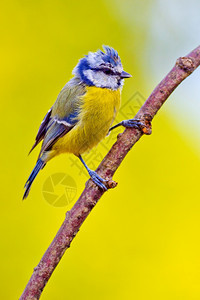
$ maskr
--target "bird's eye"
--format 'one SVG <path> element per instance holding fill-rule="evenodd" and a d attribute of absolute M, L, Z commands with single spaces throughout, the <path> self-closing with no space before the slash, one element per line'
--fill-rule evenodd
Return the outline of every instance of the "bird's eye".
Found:
<path fill-rule="evenodd" d="M 110 69 L 105 69 L 104 72 L 106 75 L 109 75 L 113 74 L 112 70 Z"/>

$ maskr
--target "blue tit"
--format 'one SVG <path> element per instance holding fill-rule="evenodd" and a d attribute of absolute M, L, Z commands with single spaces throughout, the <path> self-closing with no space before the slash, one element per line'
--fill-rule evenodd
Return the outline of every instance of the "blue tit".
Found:
<path fill-rule="evenodd" d="M 103 46 L 104 51 L 90 52 L 79 61 L 72 73 L 74 76 L 63 88 L 59 94 L 55 103 L 47 113 L 42 122 L 36 137 L 35 142 L 30 152 L 42 141 L 42 145 L 36 165 L 29 177 L 25 185 L 25 192 L 23 198 L 24 199 L 28 196 L 31 186 L 37 174 L 46 164 L 50 160 L 54 157 L 62 153 L 72 153 L 78 157 L 85 167 L 94 183 L 100 188 L 106 190 L 106 181 L 102 178 L 94 171 L 89 169 L 81 156 L 84 152 L 88 151 L 98 144 L 107 134 L 111 125 L 112 124 L 120 106 L 121 92 L 124 80 L 124 78 L 128 78 L 132 76 L 124 71 L 122 65 L 120 58 L 116 50 L 107 46 Z M 124 123 L 119 125 L 127 125 Z"/>

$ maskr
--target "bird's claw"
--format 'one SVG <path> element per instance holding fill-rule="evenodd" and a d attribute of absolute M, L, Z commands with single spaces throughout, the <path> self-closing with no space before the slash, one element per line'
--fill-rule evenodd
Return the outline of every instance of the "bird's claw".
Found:
<path fill-rule="evenodd" d="M 141 129 L 142 125 L 143 127 L 144 125 L 140 120 L 136 119 L 128 119 L 130 120 L 126 120 L 122 121 L 122 126 L 127 127 L 125 128 L 130 128 Z"/>
<path fill-rule="evenodd" d="M 93 182 L 99 187 L 105 191 L 107 191 L 107 188 L 104 183 L 108 181 L 104 179 L 99 176 L 95 171 L 89 170 L 89 174 Z"/>
<path fill-rule="evenodd" d="M 134 119 L 125 120 L 121 122 L 122 126 L 126 127 L 127 128 L 134 128 L 142 131 L 143 133 L 148 135 L 151 134 L 151 123 L 149 119 L 149 117 L 145 117 L 144 120 L 133 118 Z"/>

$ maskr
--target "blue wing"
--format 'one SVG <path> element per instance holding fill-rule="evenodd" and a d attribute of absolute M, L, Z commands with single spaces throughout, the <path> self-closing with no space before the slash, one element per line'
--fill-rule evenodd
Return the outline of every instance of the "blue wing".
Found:
<path fill-rule="evenodd" d="M 38 145 L 41 140 L 43 140 L 47 130 L 47 126 L 51 118 L 52 108 L 47 112 L 47 113 L 44 118 L 39 128 L 36 138 L 35 137 L 35 142 L 31 149 L 29 153 L 30 154 L 34 148 Z"/>
<path fill-rule="evenodd" d="M 54 118 L 49 122 L 47 130 L 42 146 L 39 156 L 39 158 L 44 151 L 49 151 L 56 142 L 57 140 L 63 136 L 73 128 L 76 123 L 75 124 L 74 119 L 72 123 L 67 122 L 64 120 L 60 120 L 56 118 Z M 70 122 L 70 119 L 68 115 L 68 119 Z M 74 112 L 73 114 L 73 120 L 74 118 Z"/>
<path fill-rule="evenodd" d="M 61 120 L 51 117 L 52 111 L 52 107 L 47 113 L 44 118 L 39 128 L 37 135 L 35 139 L 35 142 L 31 149 L 29 153 L 30 154 L 34 148 L 38 145 L 40 141 L 44 139 L 47 132 L 48 130 L 49 132 L 48 137 L 48 141 L 46 141 L 45 145 L 45 150 L 42 151 L 44 151 L 48 150 L 56 141 L 57 139 L 67 133 L 77 122 L 78 111 L 75 111 Z"/>
<path fill-rule="evenodd" d="M 85 86 L 78 81 L 72 79 L 72 80 L 67 83 L 58 96 L 56 101 L 52 107 L 48 112 L 43 120 L 41 124 L 33 146 L 30 152 L 36 147 L 41 140 L 43 140 L 43 142 L 39 156 L 40 157 L 44 151 L 49 151 L 59 138 L 63 136 L 68 132 L 75 126 L 78 121 L 78 117 L 80 109 L 80 105 L 82 101 L 81 98 L 86 92 Z"/>

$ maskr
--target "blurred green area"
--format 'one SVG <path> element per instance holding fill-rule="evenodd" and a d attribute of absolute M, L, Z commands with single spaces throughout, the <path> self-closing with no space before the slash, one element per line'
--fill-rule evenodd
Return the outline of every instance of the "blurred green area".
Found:
<path fill-rule="evenodd" d="M 131 101 L 136 113 L 139 104 L 146 98 L 161 78 L 154 77 L 147 62 L 148 52 L 153 45 L 149 40 L 148 30 L 151 23 L 150 13 L 156 1 L 83 1 L 29 1 L 15 0 L 1 3 L 0 19 L 1 25 L 1 71 L 0 75 L 1 89 L 1 162 L 1 271 L 0 280 L 1 284 L 0 299 L 18 299 L 34 269 L 59 228 L 67 212 L 75 201 L 66 207 L 56 208 L 45 201 L 42 195 L 42 188 L 45 181 L 50 175 L 59 172 L 69 174 L 77 183 L 77 198 L 83 189 L 87 177 L 76 166 L 72 167 L 70 156 L 64 155 L 52 160 L 39 175 L 33 185 L 29 198 L 22 203 L 23 186 L 35 163 L 39 148 L 30 157 L 26 156 L 32 145 L 39 125 L 46 112 L 55 100 L 61 88 L 71 76 L 71 72 L 80 57 L 90 51 L 95 51 L 103 44 L 107 44 L 117 49 L 121 57 L 125 70 L 133 75 L 132 79 L 126 81 L 123 93 L 123 104 L 131 98 L 136 92 L 140 92 L 139 103 L 137 97 Z M 141 139 L 128 155 L 113 178 L 119 182 L 117 188 L 105 194 L 88 218 L 52 276 L 42 295 L 42 299 L 97 299 L 183 299 L 200 299 L 200 252 L 199 231 L 200 227 L 199 178 L 200 159 L 194 146 L 189 141 L 196 138 L 195 132 L 179 131 L 175 125 L 178 115 L 170 114 L 170 99 L 153 122 L 153 135 Z M 107 153 L 101 143 L 97 149 L 97 153 Z M 175 54 L 168 69 L 164 70 L 163 75 L 170 69 L 176 58 Z M 128 115 L 130 107 L 126 106 L 123 113 Z M 104 142 L 109 148 L 114 140 L 110 139 L 108 143 Z M 176 102 L 176 91 L 172 98 Z"/>

